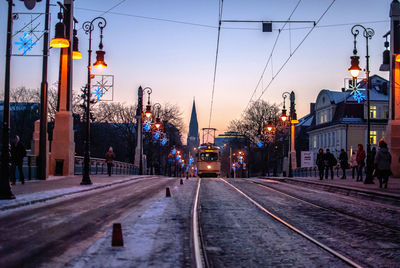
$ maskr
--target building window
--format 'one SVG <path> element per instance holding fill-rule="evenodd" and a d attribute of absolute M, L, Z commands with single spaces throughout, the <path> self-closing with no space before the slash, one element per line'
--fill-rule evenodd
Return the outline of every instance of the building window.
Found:
<path fill-rule="evenodd" d="M 313 136 L 313 148 L 317 148 L 317 137 L 315 136 Z"/>
<path fill-rule="evenodd" d="M 380 138 L 385 139 L 385 133 L 386 135 L 385 131 L 382 131 L 382 137 Z"/>
<path fill-rule="evenodd" d="M 370 108 L 370 118 L 372 119 L 376 119 L 377 117 L 377 107 L 375 105 L 371 105 Z"/>
<path fill-rule="evenodd" d="M 388 111 L 388 107 L 387 106 L 383 106 L 382 113 L 382 119 L 388 119 L 389 112 Z"/>
<path fill-rule="evenodd" d="M 378 144 L 377 143 L 377 131 L 370 131 L 370 143 L 374 145 Z"/>

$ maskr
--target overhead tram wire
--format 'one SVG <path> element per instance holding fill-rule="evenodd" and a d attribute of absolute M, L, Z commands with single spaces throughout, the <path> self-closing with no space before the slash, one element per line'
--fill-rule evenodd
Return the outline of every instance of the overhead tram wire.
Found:
<path fill-rule="evenodd" d="M 281 29 L 280 29 L 276 38 L 270 54 L 266 64 L 265 65 L 262 73 L 254 90 L 246 107 L 244 111 L 246 111 L 254 96 L 259 86 L 261 81 L 262 81 L 266 70 L 269 64 L 272 60 L 272 57 L 279 39 L 280 35 L 282 31 L 286 26 L 288 22 L 291 18 L 296 10 L 300 4 L 302 0 L 299 0 L 289 16 L 287 21 L 284 24 L 281 31 Z"/>
<path fill-rule="evenodd" d="M 101 14 L 105 14 L 105 13 L 113 15 L 121 16 L 130 17 L 149 20 L 161 21 L 170 23 L 181 24 L 198 27 L 218 29 L 218 26 L 196 23 L 188 21 L 184 21 L 168 19 L 155 17 L 145 16 L 133 14 L 118 12 L 112 12 L 108 10 L 104 11 L 104 10 L 93 9 L 87 8 L 75 7 L 75 9 L 85 11 L 96 12 Z M 345 26 L 359 24 L 367 24 L 386 23 L 390 20 L 382 20 L 380 21 L 371 21 L 357 22 L 337 24 L 324 25 L 316 26 L 316 28 L 335 27 Z M 259 31 L 259 28 L 245 27 L 225 27 L 221 26 L 221 29 L 234 30 L 244 30 Z M 294 28 L 291 28 L 291 30 L 300 30 L 312 28 L 313 27 L 298 27 Z M 273 31 L 285 31 L 288 29 L 273 29 Z M 120 4 L 116 4 L 112 9 Z"/>
<path fill-rule="evenodd" d="M 258 98 L 257 100 L 261 99 L 261 98 L 266 91 L 270 86 L 275 78 L 276 78 L 286 65 L 299 48 L 301 46 L 311 33 L 316 27 L 314 25 L 301 41 L 298 45 L 293 51 L 293 52 L 286 60 L 279 69 L 277 73 L 273 76 L 268 84 L 264 89 L 261 94 Z M 337 0 L 332 0 L 331 4 L 330 4 L 320 17 L 316 22 L 315 25 L 319 25 L 318 24 L 326 14 L 335 2 Z"/>
<path fill-rule="evenodd" d="M 211 98 L 210 109 L 209 119 L 208 128 L 212 127 L 211 126 L 212 113 L 213 109 L 214 94 L 215 90 L 215 86 L 217 70 L 218 58 L 219 50 L 220 36 L 221 28 L 221 24 L 223 8 L 223 0 L 220 0 L 219 5 L 219 14 L 218 31 L 217 40 L 216 53 L 214 67 L 213 83 L 212 90 Z"/>

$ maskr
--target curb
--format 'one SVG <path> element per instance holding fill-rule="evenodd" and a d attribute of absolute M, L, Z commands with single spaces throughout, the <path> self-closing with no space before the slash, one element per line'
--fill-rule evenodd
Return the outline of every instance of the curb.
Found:
<path fill-rule="evenodd" d="M 103 188 L 109 187 L 111 186 L 125 183 L 142 178 L 146 178 L 144 177 L 135 177 L 133 178 L 132 178 L 120 181 L 108 183 L 107 184 L 95 186 L 87 189 L 83 189 L 67 193 L 59 194 L 57 195 L 44 198 L 33 200 L 7 206 L 0 208 L 0 211 L 4 211 L 7 210 L 21 207 L 31 205 L 42 202 L 44 202 L 55 199 L 67 196 L 74 194 L 86 192 Z"/>
<path fill-rule="evenodd" d="M 400 206 L 400 195 L 389 193 L 383 193 L 372 190 L 363 189 L 357 188 L 351 186 L 335 185 L 327 184 L 319 182 L 311 181 L 299 180 L 291 178 L 285 177 L 281 178 L 271 177 L 257 177 L 260 179 L 266 179 L 278 181 L 292 184 L 309 185 L 316 186 L 314 187 L 328 192 L 332 192 L 342 194 L 348 196 L 353 196 L 372 201 L 379 201 L 385 203 Z"/>

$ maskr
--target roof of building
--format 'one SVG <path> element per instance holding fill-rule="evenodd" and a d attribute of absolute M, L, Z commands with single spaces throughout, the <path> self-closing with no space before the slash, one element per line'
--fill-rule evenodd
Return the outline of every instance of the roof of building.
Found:
<path fill-rule="evenodd" d="M 296 127 L 304 127 L 310 129 L 318 129 L 337 124 L 365 124 L 366 120 L 364 118 L 364 102 L 359 103 L 354 97 L 352 93 L 352 88 L 340 91 L 335 91 L 324 89 L 319 92 L 314 110 L 310 111 L 310 113 L 300 119 Z M 377 101 L 388 102 L 389 98 L 388 93 L 388 81 L 378 75 L 370 76 L 371 86 L 369 91 L 370 97 L 370 101 Z M 335 105 L 334 113 L 330 122 L 316 125 L 315 110 L 324 109 L 331 104 Z M 358 88 L 362 94 L 366 95 L 365 87 L 367 82 L 363 80 L 358 83 Z M 385 124 L 386 120 L 374 120 L 374 124 Z"/>

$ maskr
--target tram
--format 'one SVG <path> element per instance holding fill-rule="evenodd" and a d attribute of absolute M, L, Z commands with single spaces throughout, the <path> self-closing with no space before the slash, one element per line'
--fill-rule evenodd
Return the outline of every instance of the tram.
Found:
<path fill-rule="evenodd" d="M 196 155 L 197 169 L 197 173 L 200 178 L 205 177 L 216 177 L 220 176 L 221 172 L 220 149 L 220 147 L 216 145 L 211 143 L 206 143 L 208 144 L 203 144 L 199 146 Z"/>

